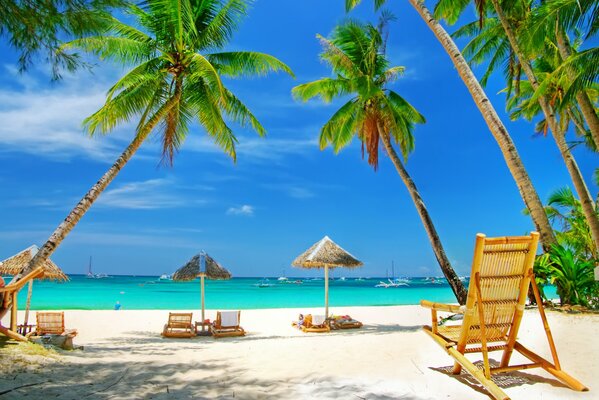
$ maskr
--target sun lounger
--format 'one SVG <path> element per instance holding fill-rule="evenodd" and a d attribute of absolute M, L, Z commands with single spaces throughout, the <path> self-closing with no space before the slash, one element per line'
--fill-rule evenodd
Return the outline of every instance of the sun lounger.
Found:
<path fill-rule="evenodd" d="M 244 336 L 246 331 L 240 326 L 240 311 L 218 311 L 217 314 L 216 319 L 211 327 L 212 335 L 216 338 L 225 337 Z"/>
<path fill-rule="evenodd" d="M 363 325 L 361 322 L 354 319 L 347 315 L 343 316 L 334 316 L 330 318 L 330 325 L 331 329 L 357 329 L 362 327 Z"/>
<path fill-rule="evenodd" d="M 467 300 L 465 306 L 448 305 L 422 301 L 421 305 L 432 310 L 432 325 L 423 328 L 455 361 L 452 373 L 457 374 L 464 368 L 489 391 L 493 398 L 505 400 L 510 398 L 491 380 L 491 375 L 536 367 L 541 367 L 574 390 L 583 391 L 588 390 L 583 384 L 561 370 L 556 350 L 533 274 L 533 264 L 537 249 L 539 234 L 534 231 L 530 236 L 487 238 L 481 234 L 477 235 Z M 528 291 L 531 283 L 554 362 L 548 361 L 525 347 L 516 340 L 524 311 Z M 437 326 L 437 311 L 464 314 L 461 325 L 451 325 Z M 533 363 L 509 366 L 514 349 Z M 480 369 L 470 360 L 465 357 L 464 353 L 482 353 L 484 369 Z M 489 361 L 489 352 L 503 351 L 499 366 L 492 368 Z"/>
<path fill-rule="evenodd" d="M 194 325 L 192 322 L 193 313 L 169 313 L 169 317 L 168 322 L 164 326 L 162 334 L 163 337 L 176 338 L 190 338 L 196 336 L 196 330 Z"/>
<path fill-rule="evenodd" d="M 73 337 L 77 335 L 77 330 L 73 329 L 65 329 L 64 316 L 64 312 L 36 312 L 36 325 L 34 330 L 26 335 L 28 337 L 32 336 L 55 335 L 64 335 L 69 337 Z"/>
<path fill-rule="evenodd" d="M 330 328 L 326 319 L 324 315 L 314 315 L 308 314 L 303 317 L 302 321 L 294 322 L 293 321 L 293 325 L 304 332 L 323 333 L 330 332 Z"/>

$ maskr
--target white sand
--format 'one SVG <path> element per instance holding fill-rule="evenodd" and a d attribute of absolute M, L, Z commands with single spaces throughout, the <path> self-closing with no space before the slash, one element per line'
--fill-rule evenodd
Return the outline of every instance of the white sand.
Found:
<path fill-rule="evenodd" d="M 0 375 L 0 392 L 28 383 L 37 384 L 12 391 L 0 398 L 117 399 L 190 399 L 213 398 L 260 399 L 265 398 L 288 399 L 319 398 L 362 399 L 489 399 L 488 395 L 464 373 L 458 378 L 448 374 L 442 368 L 452 366 L 451 358 L 421 330 L 421 324 L 430 324 L 429 312 L 417 306 L 395 306 L 391 307 L 348 307 L 331 310 L 340 313 L 348 313 L 366 324 L 362 329 L 321 334 L 304 334 L 289 326 L 300 310 L 294 309 L 244 310 L 240 321 L 248 333 L 247 337 L 218 339 L 203 337 L 191 339 L 162 339 L 160 333 L 167 318 L 168 311 L 66 311 L 67 328 L 77 328 L 80 332 L 74 343 L 85 346 L 83 351 L 61 352 L 60 362 L 46 365 L 41 371 Z M 599 386 L 593 388 L 599 376 L 599 315 L 569 315 L 548 311 L 549 320 L 564 370 L 591 387 L 591 391 L 582 393 L 568 389 L 541 369 L 513 373 L 497 381 L 513 399 L 599 399 Z M 521 342 L 545 357 L 551 358 L 539 316 L 534 309 L 526 313 L 520 333 Z M 305 309 L 300 311 L 321 313 L 322 309 Z M 207 317 L 214 318 L 214 312 L 207 311 Z M 500 353 L 492 353 L 496 360 Z M 193 315 L 199 320 L 199 311 Z"/>

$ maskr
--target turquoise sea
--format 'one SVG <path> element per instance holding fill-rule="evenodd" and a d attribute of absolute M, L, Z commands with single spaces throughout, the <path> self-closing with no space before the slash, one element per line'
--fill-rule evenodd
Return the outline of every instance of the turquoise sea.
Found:
<path fill-rule="evenodd" d="M 70 275 L 70 281 L 63 283 L 36 281 L 33 286 L 32 309 L 112 309 L 118 300 L 124 309 L 198 309 L 200 302 L 200 287 L 199 280 L 188 282 L 163 281 L 154 276 L 116 276 L 100 279 L 89 279 L 82 275 Z M 267 283 L 273 286 L 261 287 L 257 286 L 263 278 L 234 278 L 227 281 L 216 281 L 206 280 L 206 309 L 247 309 L 301 307 L 315 307 L 322 306 L 324 302 L 324 280 L 303 279 L 301 284 L 281 283 L 275 278 L 269 278 Z M 419 278 L 408 278 L 407 285 L 395 288 L 375 288 L 379 281 L 388 281 L 384 278 L 373 278 L 361 280 L 354 278 L 330 281 L 330 307 L 345 306 L 400 305 L 417 304 L 423 299 L 441 302 L 455 302 L 451 289 L 443 279 Z M 26 300 L 27 286 L 19 294 L 19 308 L 23 310 Z M 551 297 L 554 293 L 551 287 L 545 290 Z M 296 278 L 289 278 L 290 282 Z"/>

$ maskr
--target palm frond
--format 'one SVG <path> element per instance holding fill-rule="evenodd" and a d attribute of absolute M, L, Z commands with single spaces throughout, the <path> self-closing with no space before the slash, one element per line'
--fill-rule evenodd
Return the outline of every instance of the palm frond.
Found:
<path fill-rule="evenodd" d="M 320 96 L 322 100 L 328 103 L 334 98 L 348 94 L 353 91 L 351 80 L 340 78 L 335 79 L 331 78 L 325 78 L 296 86 L 292 89 L 292 93 L 295 98 L 303 101 L 307 101 L 315 97 Z"/>
<path fill-rule="evenodd" d="M 271 72 L 277 72 L 282 71 L 294 77 L 292 70 L 285 64 L 278 59 L 270 55 L 264 53 L 245 51 L 239 51 L 237 52 L 224 52 L 208 54 L 206 57 L 219 73 L 224 76 L 234 77 L 247 76 L 263 76 Z"/>

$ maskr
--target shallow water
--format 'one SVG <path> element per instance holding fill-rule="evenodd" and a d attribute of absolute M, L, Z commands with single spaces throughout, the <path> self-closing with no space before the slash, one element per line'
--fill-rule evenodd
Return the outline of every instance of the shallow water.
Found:
<path fill-rule="evenodd" d="M 118 300 L 124 309 L 166 309 L 173 310 L 198 308 L 200 303 L 200 288 L 199 279 L 189 282 L 159 281 L 157 277 L 140 276 L 117 276 L 101 279 L 89 279 L 81 275 L 72 275 L 69 282 L 62 283 L 35 281 L 31 305 L 32 309 L 112 309 Z M 262 278 L 234 278 L 227 281 L 216 281 L 206 280 L 206 309 L 222 308 L 247 309 L 300 307 L 315 307 L 322 306 L 324 302 L 324 280 L 303 280 L 302 284 L 287 284 L 279 283 L 276 278 L 270 278 L 270 287 L 257 287 Z M 348 278 L 344 280 L 335 280 L 330 282 L 330 292 L 329 301 L 331 307 L 342 306 L 402 305 L 417 304 L 423 299 L 440 302 L 455 302 L 455 298 L 449 286 L 442 280 L 437 279 L 434 283 L 426 278 L 409 278 L 408 285 L 395 288 L 374 288 L 383 278 L 359 280 Z M 25 305 L 27 286 L 19 294 L 19 308 L 23 309 Z M 556 291 L 552 288 L 546 288 L 546 293 L 553 298 Z"/>

